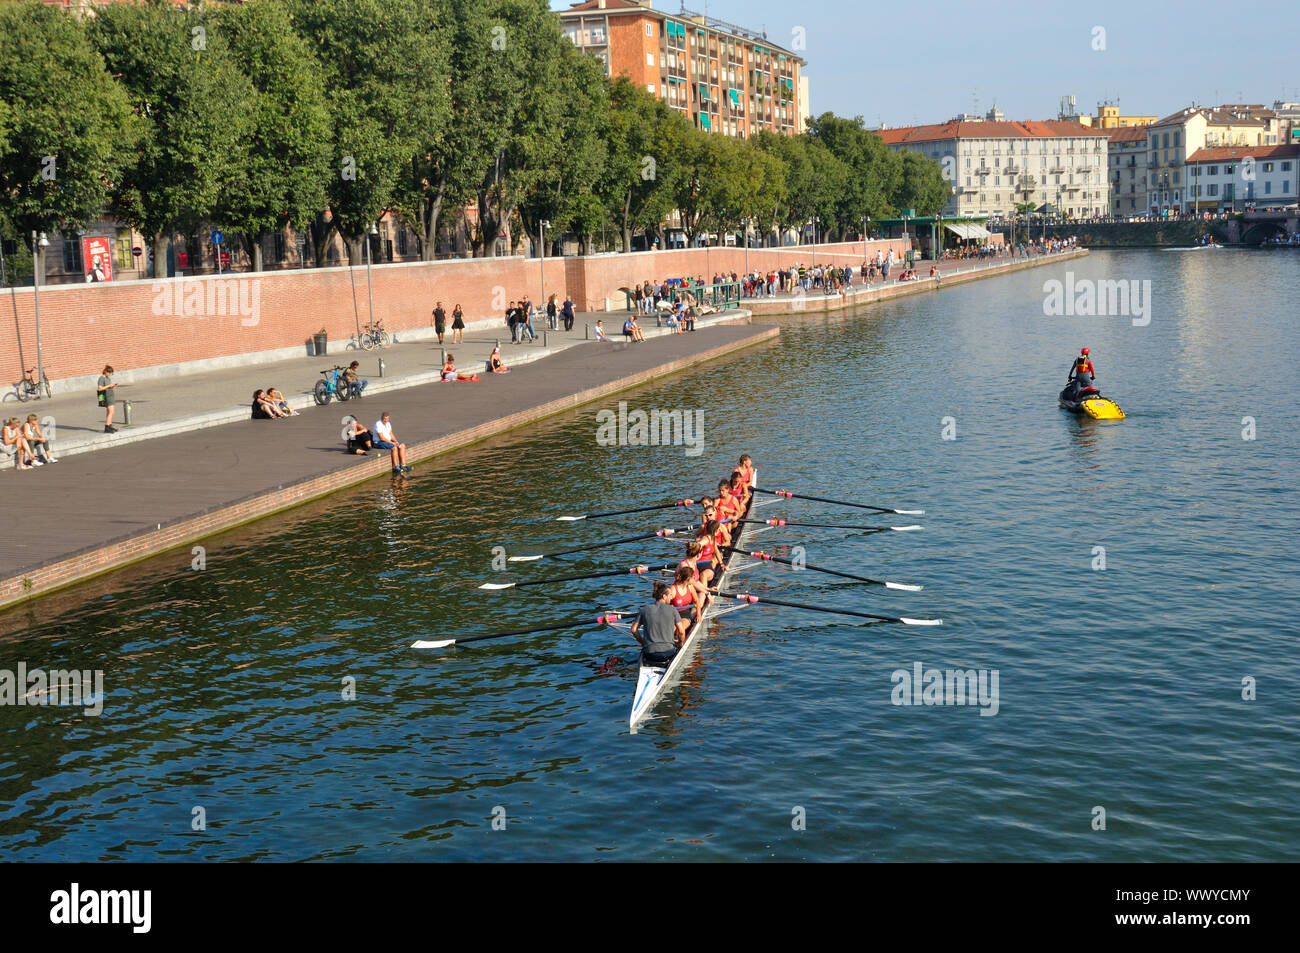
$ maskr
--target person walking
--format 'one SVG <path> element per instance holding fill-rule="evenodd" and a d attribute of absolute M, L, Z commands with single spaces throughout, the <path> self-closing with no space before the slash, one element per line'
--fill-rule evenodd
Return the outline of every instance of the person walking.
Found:
<path fill-rule="evenodd" d="M 465 328 L 464 315 L 461 305 L 458 303 L 454 306 L 453 313 L 453 321 L 452 325 L 453 343 L 463 343 L 463 332 Z"/>
<path fill-rule="evenodd" d="M 441 301 L 438 301 L 433 311 L 434 325 L 437 338 L 440 345 L 444 343 L 444 338 L 446 326 L 446 314 Z"/>
<path fill-rule="evenodd" d="M 566 298 L 562 305 L 561 312 L 564 322 L 564 331 L 572 331 L 576 317 L 573 302 L 566 294 Z"/>
<path fill-rule="evenodd" d="M 117 429 L 112 425 L 115 409 L 115 390 L 112 379 L 114 368 L 110 365 L 105 365 L 97 382 L 97 396 L 98 406 L 105 409 L 106 414 L 105 418 L 104 433 L 109 434 L 116 433 Z"/>
<path fill-rule="evenodd" d="M 556 301 L 556 294 L 552 293 L 548 299 L 546 306 L 546 311 L 548 326 L 549 330 L 553 331 L 558 330 L 558 307 Z"/>

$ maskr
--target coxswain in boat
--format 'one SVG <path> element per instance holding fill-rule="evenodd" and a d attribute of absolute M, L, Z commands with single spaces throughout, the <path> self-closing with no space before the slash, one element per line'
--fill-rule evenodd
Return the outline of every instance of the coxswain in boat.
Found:
<path fill-rule="evenodd" d="M 752 487 L 754 483 L 754 469 L 752 459 L 748 453 L 740 456 L 736 469 L 741 473 L 744 481 L 744 485 L 748 488 Z"/>
<path fill-rule="evenodd" d="M 640 609 L 630 631 L 642 647 L 642 663 L 648 665 L 666 665 L 675 655 L 681 643 L 681 632 L 679 615 L 671 604 L 669 587 L 662 582 L 655 582 L 652 601 Z"/>

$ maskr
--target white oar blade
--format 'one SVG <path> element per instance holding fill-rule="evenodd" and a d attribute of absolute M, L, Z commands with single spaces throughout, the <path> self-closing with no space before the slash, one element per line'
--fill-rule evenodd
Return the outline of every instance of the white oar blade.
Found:
<path fill-rule="evenodd" d="M 530 556 L 516 556 L 507 558 L 507 562 L 519 562 L 536 561 L 542 559 L 544 555 L 534 555 Z"/>
<path fill-rule="evenodd" d="M 922 525 L 915 524 L 910 525 L 890 527 L 891 530 L 900 532 L 919 531 L 923 529 Z"/>
<path fill-rule="evenodd" d="M 512 588 L 517 584 L 513 583 L 506 583 L 500 584 L 486 583 L 479 586 L 478 588 L 482 590 L 504 590 Z"/>
<path fill-rule="evenodd" d="M 899 619 L 903 624 L 919 626 L 942 626 L 942 619 L 916 619 L 903 617 Z"/>
<path fill-rule="evenodd" d="M 448 640 L 423 640 L 417 641 L 412 644 L 411 648 L 416 649 L 435 649 L 447 647 L 456 644 L 456 639 Z"/>
<path fill-rule="evenodd" d="M 886 588 L 904 591 L 923 591 L 923 586 L 916 585 L 902 584 L 886 581 L 884 584 Z"/>
<path fill-rule="evenodd" d="M 925 511 L 923 510 L 902 510 L 896 509 L 892 512 L 898 515 L 924 515 Z"/>
<path fill-rule="evenodd" d="M 579 516 L 561 516 L 556 518 L 556 521 L 578 521 L 586 519 L 587 515 L 581 515 Z"/>

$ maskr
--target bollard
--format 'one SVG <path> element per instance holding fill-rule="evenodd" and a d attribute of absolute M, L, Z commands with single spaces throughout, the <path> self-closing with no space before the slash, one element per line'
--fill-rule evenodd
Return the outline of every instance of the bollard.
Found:
<path fill-rule="evenodd" d="M 544 348 L 549 347 L 549 330 L 544 330 L 542 337 L 542 345 Z"/>
<path fill-rule="evenodd" d="M 440 347 L 441 357 L 441 362 L 444 367 L 447 360 L 447 351 L 444 345 L 443 347 Z"/>
<path fill-rule="evenodd" d="M 584 323 L 584 340 L 590 340 L 590 323 Z"/>
<path fill-rule="evenodd" d="M 378 376 L 381 378 L 385 376 L 385 371 L 386 367 L 384 359 L 381 356 L 378 360 Z"/>
<path fill-rule="evenodd" d="M 118 402 L 122 404 L 121 424 L 125 425 L 130 425 L 132 421 L 132 405 L 130 401 L 124 399 Z"/>

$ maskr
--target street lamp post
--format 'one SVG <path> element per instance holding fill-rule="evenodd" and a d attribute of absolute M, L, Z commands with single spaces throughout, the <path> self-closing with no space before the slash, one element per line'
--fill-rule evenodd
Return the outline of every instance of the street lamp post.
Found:
<path fill-rule="evenodd" d="M 817 243 L 817 227 L 819 223 L 819 216 L 812 216 L 812 222 L 814 229 L 813 241 L 814 247 Z"/>
<path fill-rule="evenodd" d="M 33 230 L 31 234 L 32 242 L 34 307 L 38 366 L 36 380 L 38 387 L 43 387 L 44 378 L 39 297 L 40 274 L 41 270 L 38 248 L 45 248 L 49 246 L 49 241 L 45 232 L 38 232 Z"/>
<path fill-rule="evenodd" d="M 366 251 L 367 283 L 368 289 L 369 314 L 370 322 L 369 327 L 373 329 L 374 325 L 373 306 L 373 292 L 371 276 L 371 264 L 373 256 L 371 249 L 371 237 L 378 235 L 377 225 L 372 222 L 365 237 Z"/>
<path fill-rule="evenodd" d="M 548 220 L 543 219 L 539 222 L 540 238 L 540 263 L 541 297 L 539 301 L 544 308 L 546 301 L 545 282 L 545 257 L 546 253 L 545 232 L 550 225 Z"/>

